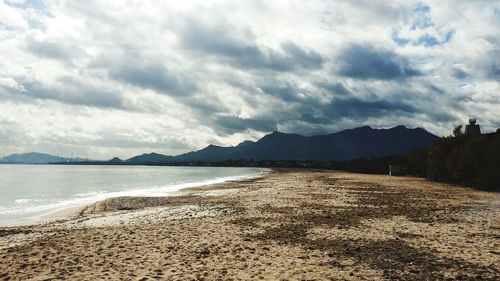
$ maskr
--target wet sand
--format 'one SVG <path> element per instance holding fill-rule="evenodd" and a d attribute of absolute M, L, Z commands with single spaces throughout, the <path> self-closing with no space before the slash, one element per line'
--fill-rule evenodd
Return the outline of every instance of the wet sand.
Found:
<path fill-rule="evenodd" d="M 483 192 L 461 187 L 433 182 L 417 178 L 315 171 L 279 170 L 263 177 L 189 189 L 177 196 L 149 198 L 125 197 L 108 199 L 89 206 L 70 219 L 32 226 L 0 228 L 0 280 L 23 280 L 70 279 L 85 280 L 108 279 L 143 280 L 390 280 L 500 280 L 500 194 Z"/>

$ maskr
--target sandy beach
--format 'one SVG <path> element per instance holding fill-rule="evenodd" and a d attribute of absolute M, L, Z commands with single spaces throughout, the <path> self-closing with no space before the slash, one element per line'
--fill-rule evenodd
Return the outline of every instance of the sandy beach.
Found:
<path fill-rule="evenodd" d="M 275 170 L 270 174 L 256 178 L 188 189 L 168 197 L 122 197 L 108 199 L 86 207 L 67 219 L 37 225 L 0 228 L 0 280 L 48 280 L 65 279 L 88 280 L 116 279 L 127 280 L 431 280 L 500 280 L 500 194 L 481 191 L 409 177 L 395 177 L 326 171 Z"/>

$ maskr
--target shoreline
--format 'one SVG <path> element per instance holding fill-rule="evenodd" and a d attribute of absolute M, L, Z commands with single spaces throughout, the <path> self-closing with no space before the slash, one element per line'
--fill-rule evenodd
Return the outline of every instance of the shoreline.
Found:
<path fill-rule="evenodd" d="M 363 280 L 384 279 L 422 280 L 465 279 L 499 280 L 500 276 L 500 245 L 498 233 L 500 229 L 500 194 L 484 192 L 447 184 L 432 182 L 418 178 L 355 174 L 343 172 L 294 170 L 276 170 L 261 177 L 189 189 L 186 194 L 168 197 L 132 197 L 110 198 L 87 207 L 77 219 L 27 227 L 0 228 L 0 272 L 4 272 L 0 279 L 80 279 L 84 280 L 107 279 L 166 279 L 170 280 L 235 278 L 249 280 L 270 279 L 274 280 L 327 279 Z"/>
<path fill-rule="evenodd" d="M 227 182 L 235 182 L 263 176 L 272 172 L 272 169 L 268 168 L 261 168 L 255 167 L 260 170 L 255 174 L 251 175 L 223 177 L 214 179 L 195 182 L 176 184 L 167 187 L 172 188 L 179 188 L 175 190 L 166 192 L 162 195 L 120 195 L 107 197 L 93 201 L 84 203 L 68 203 L 68 205 L 47 210 L 33 216 L 20 218 L 6 219 L 0 221 L 0 228 L 29 226 L 45 224 L 49 224 L 52 222 L 69 220 L 74 219 L 77 215 L 90 206 L 109 199 L 125 197 L 135 197 L 139 198 L 148 197 L 166 197 L 188 195 L 191 189 L 203 188 Z M 143 190 L 147 190 L 151 188 L 147 188 L 134 191 L 139 193 Z M 122 192 L 126 193 L 127 191 Z"/>
<path fill-rule="evenodd" d="M 10 228 L 32 226 L 46 224 L 57 221 L 68 220 L 72 218 L 78 214 L 81 210 L 85 208 L 88 204 L 83 203 L 70 206 L 62 207 L 39 215 L 25 218 L 7 219 L 0 222 L 0 228 Z"/>

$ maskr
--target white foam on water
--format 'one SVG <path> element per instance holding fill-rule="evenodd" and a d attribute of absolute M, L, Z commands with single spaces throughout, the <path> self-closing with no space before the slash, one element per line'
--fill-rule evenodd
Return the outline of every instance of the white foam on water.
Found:
<path fill-rule="evenodd" d="M 147 187 L 130 190 L 109 192 L 103 191 L 104 190 L 85 193 L 77 193 L 73 195 L 71 199 L 58 201 L 51 201 L 47 199 L 25 199 L 23 198 L 14 200 L 14 205 L 8 206 L 0 206 L 0 226 L 13 225 L 18 225 L 23 224 L 23 221 L 31 223 L 36 221 L 41 218 L 50 216 L 52 214 L 60 212 L 65 209 L 77 206 L 83 206 L 100 201 L 108 198 L 126 196 L 148 196 L 152 197 L 161 196 L 167 196 L 171 193 L 187 188 L 222 183 L 228 181 L 242 180 L 251 178 L 268 173 L 270 169 L 259 169 L 256 173 L 238 176 L 217 177 L 217 178 L 194 182 L 177 183 L 163 186 Z"/>

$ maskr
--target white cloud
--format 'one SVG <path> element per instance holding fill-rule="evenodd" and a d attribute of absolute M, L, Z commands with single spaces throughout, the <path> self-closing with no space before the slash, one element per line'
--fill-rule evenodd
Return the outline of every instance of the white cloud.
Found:
<path fill-rule="evenodd" d="M 447 135 L 455 124 L 476 116 L 485 130 L 495 130 L 499 125 L 500 29 L 500 3 L 493 1 L 374 1 L 370 0 L 342 1 L 261 1 L 134 1 L 61 1 L 0 1 L 0 124 L 2 128 L 0 143 L 9 151 L 43 150 L 53 153 L 73 153 L 95 158 L 126 157 L 147 151 L 175 154 L 202 147 L 210 143 L 232 146 L 245 139 L 256 139 L 273 128 L 303 134 L 324 133 L 361 125 L 386 127 L 400 124 L 424 127 L 437 134 Z M 393 73 L 377 73 L 384 69 L 392 69 Z M 359 46 L 354 50 L 345 50 L 350 46 Z"/>
<path fill-rule="evenodd" d="M 24 30 L 28 28 L 28 24 L 23 11 L 12 7 L 8 5 L 2 0 L 0 0 L 0 26 L 4 26 L 4 28 L 11 30 Z"/>

